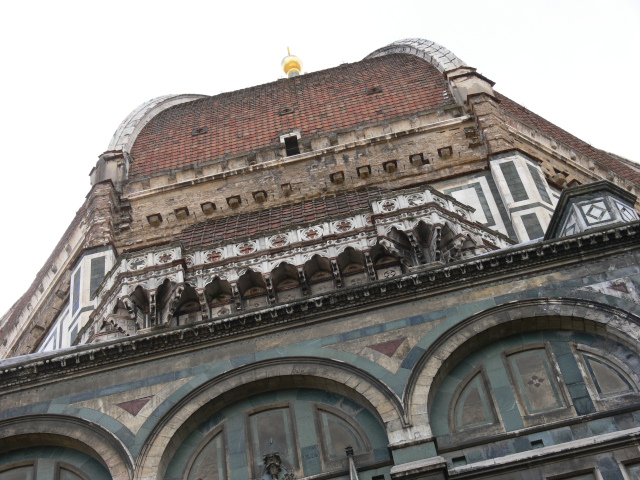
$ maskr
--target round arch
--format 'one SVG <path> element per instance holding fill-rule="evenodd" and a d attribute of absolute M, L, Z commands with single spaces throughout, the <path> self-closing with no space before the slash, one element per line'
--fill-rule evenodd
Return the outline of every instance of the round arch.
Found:
<path fill-rule="evenodd" d="M 0 421 L 0 450 L 7 451 L 20 447 L 39 446 L 65 446 L 86 453 L 101 463 L 110 473 L 114 480 L 132 480 L 134 476 L 134 464 L 130 453 L 120 440 L 105 428 L 81 418 L 56 414 L 36 414 L 11 418 Z"/>
<path fill-rule="evenodd" d="M 383 424 L 391 443 L 405 432 L 407 424 L 401 400 L 389 387 L 372 375 L 346 363 L 323 358 L 309 357 L 288 357 L 262 361 L 236 368 L 216 377 L 196 388 L 174 405 L 163 417 L 150 434 L 138 457 L 136 468 L 136 480 L 150 480 L 162 477 L 173 455 L 186 435 L 211 414 L 237 400 L 261 391 L 289 388 L 320 388 L 344 395 L 367 405 Z"/>
<path fill-rule="evenodd" d="M 467 318 L 446 331 L 425 351 L 413 370 L 408 380 L 403 397 L 403 402 L 410 424 L 425 426 L 424 431 L 429 437 L 431 433 L 429 417 L 429 410 L 435 394 L 440 383 L 451 369 L 468 354 L 493 341 L 514 334 L 528 331 L 551 330 L 569 330 L 589 332 L 610 339 L 637 351 L 640 343 L 640 318 L 621 309 L 591 301 L 576 299 L 541 298 L 510 303 L 489 309 Z"/>

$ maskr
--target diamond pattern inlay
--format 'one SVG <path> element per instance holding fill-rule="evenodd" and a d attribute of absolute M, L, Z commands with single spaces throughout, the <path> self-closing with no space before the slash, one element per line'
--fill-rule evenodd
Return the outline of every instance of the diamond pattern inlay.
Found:
<path fill-rule="evenodd" d="M 582 206 L 582 210 L 585 216 L 590 223 L 595 223 L 605 221 L 611 218 L 609 213 L 604 203 L 605 202 L 599 202 L 590 204 Z"/>

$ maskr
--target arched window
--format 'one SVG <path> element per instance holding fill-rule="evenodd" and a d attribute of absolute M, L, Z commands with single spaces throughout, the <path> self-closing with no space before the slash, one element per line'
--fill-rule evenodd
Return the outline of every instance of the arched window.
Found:
<path fill-rule="evenodd" d="M 58 464 L 58 475 L 57 480 L 88 480 L 87 476 L 77 468 L 67 464 Z"/>
<path fill-rule="evenodd" d="M 373 461 L 373 452 L 369 441 L 364 431 L 343 412 L 325 405 L 314 405 L 314 415 L 316 422 L 316 432 L 320 448 L 324 471 L 329 471 L 341 468 L 347 468 L 348 460 L 345 455 L 346 447 L 352 447 L 355 460 L 359 463 L 367 463 Z"/>
<path fill-rule="evenodd" d="M 264 471 L 264 457 L 269 454 L 278 453 L 282 463 L 281 468 L 288 473 L 292 473 L 298 471 L 300 467 L 299 456 L 299 445 L 297 431 L 292 410 L 289 403 L 270 405 L 265 408 L 261 407 L 247 414 L 247 428 L 249 433 L 248 448 L 252 462 L 251 466 L 252 478 L 262 478 Z"/>
<path fill-rule="evenodd" d="M 73 449 L 60 446 L 44 445 L 22 448 L 0 453 L 0 480 L 30 480 L 45 479 L 68 480 L 105 480 L 113 478 L 109 472 L 102 463 L 86 453 Z"/>
<path fill-rule="evenodd" d="M 469 431 L 481 430 L 484 435 L 505 431 L 502 426 L 492 397 L 489 392 L 487 376 L 482 367 L 476 367 L 457 388 L 452 398 L 452 406 L 449 411 L 449 421 L 452 434 L 461 433 L 468 436 Z"/>
<path fill-rule="evenodd" d="M 7 469 L 0 471 L 0 480 L 34 480 L 34 465 L 32 464 L 27 465 L 9 466 Z"/>
<path fill-rule="evenodd" d="M 574 345 L 574 355 L 580 366 L 584 377 L 585 385 L 597 410 L 605 410 L 626 404 L 627 402 L 640 399 L 640 394 L 638 390 L 638 374 L 628 371 L 623 362 L 614 355 L 604 356 L 601 351 L 585 345 Z"/>
<path fill-rule="evenodd" d="M 186 480 L 225 480 L 227 477 L 227 463 L 226 459 L 227 455 L 225 443 L 225 432 L 223 426 L 219 426 L 207 435 L 202 443 L 204 445 L 197 450 L 188 463 Z"/>
<path fill-rule="evenodd" d="M 640 480 L 640 463 L 635 463 L 626 466 L 626 469 L 629 475 L 629 478 L 633 480 Z"/>
<path fill-rule="evenodd" d="M 337 478 L 348 474 L 348 458 L 345 450 L 348 445 L 353 448 L 355 460 L 359 469 L 373 469 L 390 460 L 386 430 L 377 415 L 350 398 L 324 390 L 307 388 L 266 391 L 235 401 L 220 410 L 215 410 L 185 438 L 171 459 L 164 477 L 185 480 L 223 480 L 231 477 L 255 479 L 272 478 L 266 474 L 268 467 L 276 465 L 281 480 L 286 474 L 297 478 L 310 477 L 333 472 Z"/>
<path fill-rule="evenodd" d="M 630 381 L 626 377 L 620 370 L 605 360 L 594 355 L 583 354 L 583 358 L 585 362 L 590 377 L 595 387 L 599 397 L 604 398 L 611 396 L 618 395 L 634 391 Z"/>
<path fill-rule="evenodd" d="M 547 344 L 530 344 L 525 347 L 518 347 L 504 351 L 505 362 L 511 383 L 517 399 L 521 415 L 526 426 L 540 423 L 542 418 L 547 421 L 552 418 L 557 419 L 575 415 L 568 401 L 568 393 L 563 385 L 557 380 L 562 377 L 557 368 L 553 353 Z"/>

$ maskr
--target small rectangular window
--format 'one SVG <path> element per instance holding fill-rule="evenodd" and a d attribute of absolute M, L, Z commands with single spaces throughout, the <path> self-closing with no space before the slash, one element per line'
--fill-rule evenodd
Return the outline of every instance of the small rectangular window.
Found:
<path fill-rule="evenodd" d="M 73 275 L 73 295 L 72 314 L 75 314 L 79 308 L 80 300 L 80 279 L 81 271 L 80 269 Z"/>
<path fill-rule="evenodd" d="M 499 165 L 506 181 L 514 202 L 528 200 L 528 196 L 525 187 L 513 162 L 504 162 Z"/>
<path fill-rule="evenodd" d="M 538 171 L 533 165 L 527 164 L 527 166 L 532 177 L 535 185 L 540 195 L 542 200 L 547 203 L 551 204 L 551 200 L 549 196 L 545 187 L 545 184 Z"/>
<path fill-rule="evenodd" d="M 93 295 L 101 283 L 104 278 L 105 272 L 105 258 L 104 256 L 91 259 L 90 270 L 91 270 L 90 279 L 90 293 L 93 297 Z"/>
<path fill-rule="evenodd" d="M 70 332 L 69 345 L 70 347 L 72 345 L 78 335 L 78 326 L 76 323 L 71 330 Z"/>
<path fill-rule="evenodd" d="M 536 239 L 544 236 L 544 232 L 536 214 L 534 213 L 529 213 L 521 216 L 522 221 L 528 236 L 530 240 Z"/>
<path fill-rule="evenodd" d="M 300 153 L 299 145 L 298 144 L 298 140 L 296 136 L 291 136 L 284 139 L 285 143 L 286 151 L 287 156 L 291 156 L 296 155 Z"/>

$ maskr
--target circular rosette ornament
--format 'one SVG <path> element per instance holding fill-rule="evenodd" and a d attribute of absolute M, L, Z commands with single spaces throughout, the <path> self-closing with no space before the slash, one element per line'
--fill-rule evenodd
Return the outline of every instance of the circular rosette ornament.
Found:
<path fill-rule="evenodd" d="M 380 207 L 382 212 L 390 212 L 395 211 L 398 207 L 397 208 L 397 203 L 393 200 L 388 199 L 380 202 Z"/>
<path fill-rule="evenodd" d="M 211 251 L 205 252 L 204 259 L 205 257 L 205 263 L 211 263 L 216 262 L 222 259 L 223 257 L 223 251 L 221 250 L 216 249 Z"/>
<path fill-rule="evenodd" d="M 322 237 L 322 232 L 319 228 L 315 227 L 312 227 L 302 231 L 302 236 L 304 240 L 314 240 L 319 238 Z"/>
<path fill-rule="evenodd" d="M 257 247 L 255 243 L 251 242 L 245 242 L 236 245 L 239 254 L 243 255 L 247 255 L 253 253 L 257 250 Z"/>
<path fill-rule="evenodd" d="M 157 254 L 156 253 L 155 259 L 157 264 L 165 264 L 170 262 L 174 259 L 174 255 L 173 252 L 162 252 Z"/>
<path fill-rule="evenodd" d="M 349 231 L 353 229 L 353 223 L 349 220 L 342 220 L 334 223 L 334 227 L 336 231 L 341 233 Z"/>
<path fill-rule="evenodd" d="M 275 235 L 269 238 L 269 242 L 272 247 L 276 248 L 288 245 L 289 241 L 288 236 L 284 234 L 278 234 L 280 235 Z"/>
<path fill-rule="evenodd" d="M 146 265 L 146 260 L 143 258 L 136 258 L 129 260 L 129 261 L 127 265 L 128 266 L 128 270 L 133 271 L 142 269 L 147 266 Z"/>
<path fill-rule="evenodd" d="M 407 197 L 407 201 L 408 205 L 412 207 L 424 204 L 425 201 L 423 196 L 419 194 L 415 194 Z"/>

